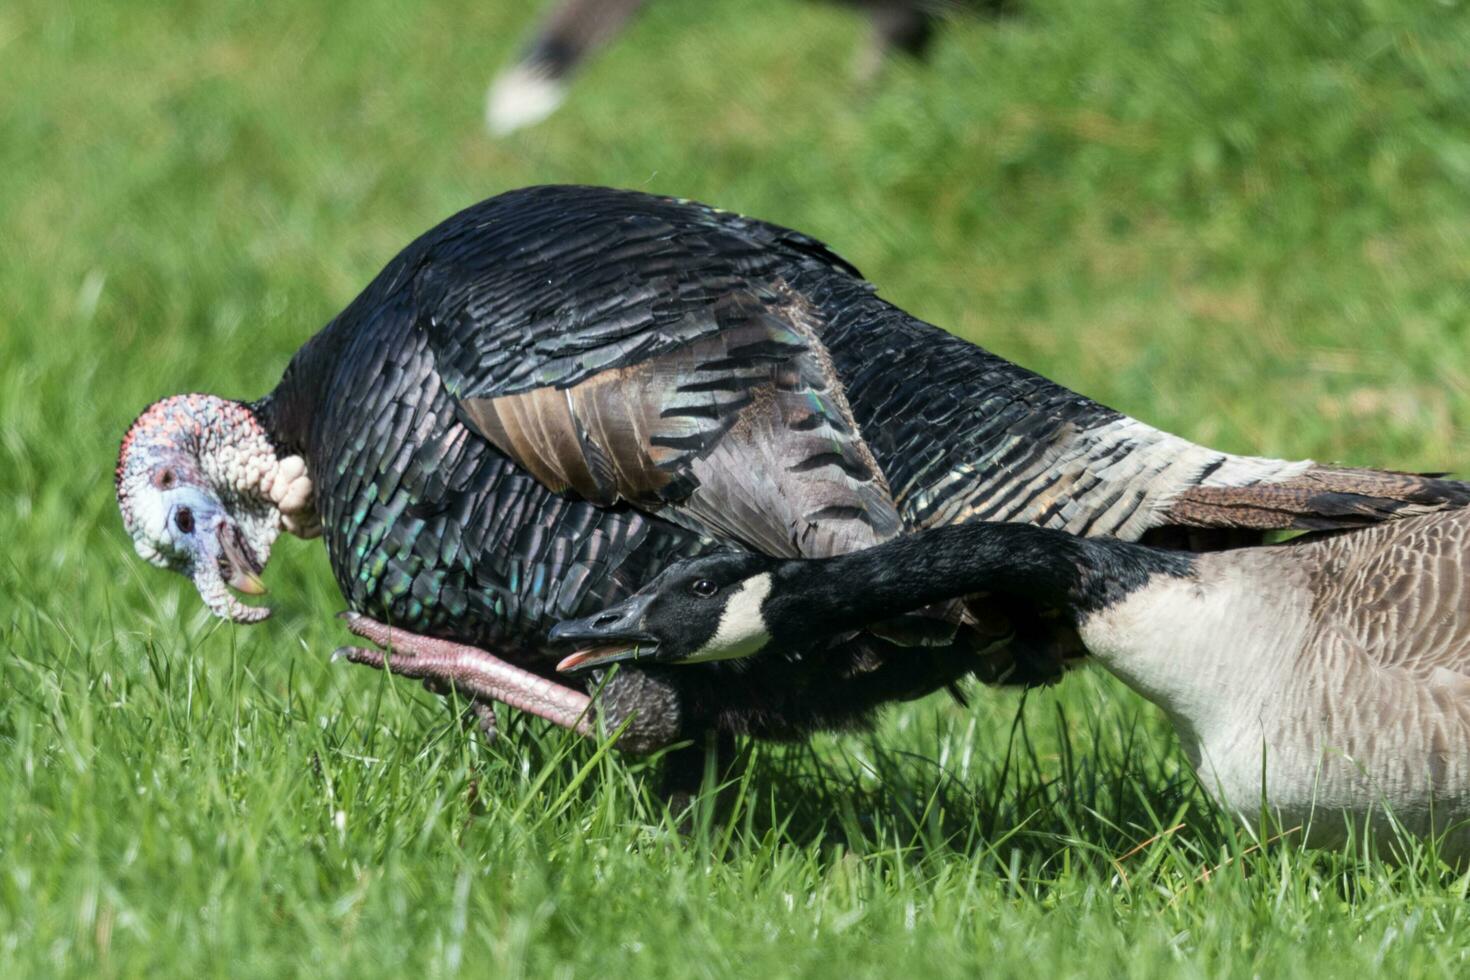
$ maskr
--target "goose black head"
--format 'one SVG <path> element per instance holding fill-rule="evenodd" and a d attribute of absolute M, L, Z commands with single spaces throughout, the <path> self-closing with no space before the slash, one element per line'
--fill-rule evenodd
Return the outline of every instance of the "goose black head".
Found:
<path fill-rule="evenodd" d="M 133 423 L 122 443 L 116 475 L 116 495 L 124 524 L 139 555 L 151 563 L 188 576 L 212 613 L 243 624 L 258 621 L 270 615 L 267 607 L 245 605 L 230 590 L 257 596 L 265 591 L 259 577 L 279 531 L 310 505 L 310 486 L 301 457 L 279 458 L 249 406 L 211 395 L 171 396 L 152 405 Z"/>
<path fill-rule="evenodd" d="M 691 663 L 743 657 L 759 652 L 773 640 L 767 600 L 772 592 L 774 570 L 782 561 L 755 554 L 719 554 L 692 559 L 671 566 L 636 594 L 591 616 L 559 623 L 550 631 L 552 641 L 576 644 L 580 649 L 558 663 L 558 671 L 573 672 L 630 660 L 666 663 Z"/>

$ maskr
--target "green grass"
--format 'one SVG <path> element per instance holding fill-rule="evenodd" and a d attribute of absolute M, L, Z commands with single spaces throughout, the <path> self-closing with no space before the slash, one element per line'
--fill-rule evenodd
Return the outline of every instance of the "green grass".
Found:
<path fill-rule="evenodd" d="M 548 125 L 497 143 L 480 131 L 482 86 L 529 26 L 521 4 L 198 0 L 158 3 L 23 0 L 0 7 L 0 923 L 0 974 L 627 975 L 1330 975 L 1463 972 L 1470 941 L 1467 883 L 1417 848 L 1403 866 L 1255 841 L 1208 806 L 1156 711 L 1098 674 L 1028 696 L 977 690 L 969 709 L 938 699 L 891 710 L 874 736 L 821 737 L 808 747 L 749 746 L 741 781 L 683 837 L 650 797 L 652 766 L 570 743 L 539 725 L 516 723 L 490 748 L 462 738 L 439 704 L 413 686 L 329 662 L 340 603 L 318 544 L 283 542 L 268 574 L 279 613 L 263 627 L 232 629 L 209 620 L 189 586 L 136 560 L 116 518 L 109 475 L 124 426 L 149 399 L 190 388 L 251 397 L 272 385 L 291 353 L 410 238 L 461 205 L 527 182 L 591 181 L 688 195 L 802 228 L 829 241 L 907 308 L 1152 423 L 1222 448 L 1407 468 L 1465 470 L 1470 414 L 1470 69 L 1470 10 L 1461 0 L 1344 0 L 1340 3 L 1028 0 L 1025 17 L 946 30 L 929 70 L 900 65 L 865 99 L 844 81 L 862 26 L 844 11 L 777 0 L 657 4 Z"/>

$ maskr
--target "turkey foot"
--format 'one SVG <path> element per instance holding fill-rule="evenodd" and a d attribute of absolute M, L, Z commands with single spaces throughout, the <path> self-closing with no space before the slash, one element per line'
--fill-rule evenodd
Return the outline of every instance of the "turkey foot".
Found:
<path fill-rule="evenodd" d="M 498 701 L 589 737 L 595 735 L 589 696 L 512 665 L 480 648 L 393 629 L 361 614 L 349 611 L 340 615 L 351 632 L 380 647 L 390 648 L 391 653 L 359 647 L 341 647 L 332 656 L 379 669 L 387 669 L 396 675 L 422 680 L 433 689 L 455 689 L 479 702 Z"/>

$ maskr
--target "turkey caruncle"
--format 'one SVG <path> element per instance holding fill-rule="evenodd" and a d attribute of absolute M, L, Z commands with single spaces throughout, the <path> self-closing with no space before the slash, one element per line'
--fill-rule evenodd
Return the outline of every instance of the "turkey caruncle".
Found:
<path fill-rule="evenodd" d="M 626 598 L 676 559 L 721 549 L 753 549 L 775 556 L 824 556 L 877 544 L 909 529 L 978 519 L 1031 522 L 1078 533 L 1209 546 L 1260 539 L 1262 529 L 1347 527 L 1466 504 L 1468 486 L 1432 478 L 1227 455 L 1146 426 L 914 318 L 881 299 L 850 265 L 809 236 L 686 201 L 592 187 L 536 187 L 503 194 L 453 216 L 414 241 L 292 359 L 275 391 L 250 404 L 200 394 L 167 398 L 146 409 L 125 436 L 116 477 L 123 520 L 143 558 L 188 575 L 214 613 L 247 623 L 267 614 L 236 599 L 228 587 L 253 592 L 279 529 L 323 536 L 356 633 L 382 643 L 392 622 L 393 670 L 519 707 L 586 733 L 627 723 L 621 747 L 645 751 L 709 731 L 783 738 L 859 724 L 884 702 L 923 695 L 964 679 L 1028 681 L 1051 676 L 1071 643 L 1023 608 L 987 608 L 981 599 L 811 648 L 688 668 L 626 668 L 612 675 L 590 708 L 586 690 L 558 683 L 549 627 Z M 381 667 L 380 652 L 354 647 L 350 659 Z"/>

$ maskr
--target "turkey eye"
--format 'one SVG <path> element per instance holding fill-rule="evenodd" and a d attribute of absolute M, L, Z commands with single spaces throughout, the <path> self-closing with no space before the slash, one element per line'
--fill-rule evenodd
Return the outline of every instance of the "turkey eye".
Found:
<path fill-rule="evenodd" d="M 707 579 L 699 579 L 690 584 L 690 590 L 694 596 L 705 598 L 713 597 L 717 592 L 718 588 L 715 583 Z"/>
<path fill-rule="evenodd" d="M 191 510 L 186 507 L 180 507 L 175 513 L 174 522 L 179 531 L 184 534 L 191 534 L 195 528 L 194 518 Z"/>

